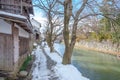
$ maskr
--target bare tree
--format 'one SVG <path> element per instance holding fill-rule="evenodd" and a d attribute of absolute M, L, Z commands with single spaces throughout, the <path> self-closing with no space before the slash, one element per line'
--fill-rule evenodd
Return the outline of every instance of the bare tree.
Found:
<path fill-rule="evenodd" d="M 101 5 L 99 4 L 103 4 L 96 0 L 80 0 L 81 2 L 77 4 L 81 6 L 74 5 L 78 7 L 74 8 L 71 7 L 73 7 L 72 0 L 64 0 L 64 27 L 63 34 L 64 36 L 65 50 L 63 58 L 63 62 L 61 63 L 66 64 L 70 64 L 71 62 L 71 58 L 74 46 L 75 46 L 76 40 L 76 33 L 78 24 L 81 20 L 85 19 L 90 16 L 99 16 L 100 19 L 100 15 L 106 17 L 108 17 L 110 19 L 109 15 L 110 16 L 114 16 L 114 14 L 110 13 L 106 13 L 100 12 Z M 70 30 L 72 30 L 70 33 L 69 26 L 72 22 L 72 29 Z M 69 37 L 70 36 L 72 37 Z"/>
<path fill-rule="evenodd" d="M 76 38 L 77 34 L 76 35 L 77 27 L 78 25 L 81 20 L 85 19 L 90 16 L 94 16 L 101 15 L 109 18 L 110 14 L 111 15 L 113 16 L 114 15 L 110 13 L 106 13 L 100 12 L 100 9 L 101 5 L 99 5 L 100 1 L 98 0 L 78 0 L 79 4 L 78 2 L 77 5 L 73 5 L 72 0 L 38 0 L 39 2 L 38 7 L 41 9 L 43 9 L 47 16 L 48 21 L 47 26 L 49 27 L 47 31 L 47 39 L 48 45 L 50 48 L 52 52 L 53 50 L 53 46 L 54 40 L 57 38 L 52 36 L 59 35 L 54 32 L 54 29 L 57 24 L 58 27 L 58 24 L 56 23 L 63 23 L 64 25 L 63 33 L 65 48 L 65 50 L 62 63 L 65 64 L 70 64 L 71 62 L 71 58 L 73 50 L 74 47 L 76 42 Z M 60 19 L 60 20 L 63 18 L 59 16 L 58 15 L 64 15 L 64 23 L 61 21 L 58 21 Z M 59 8 L 57 7 L 61 4 L 62 5 L 61 9 L 59 11 Z M 61 11 L 64 10 L 64 12 L 59 12 Z M 56 7 L 56 4 L 60 4 L 58 5 Z M 59 27 L 58 30 L 60 30 Z M 59 22 L 55 22 L 57 21 Z M 57 17 L 56 15 L 57 14 Z M 73 27 L 70 27 L 71 26 Z"/>
<path fill-rule="evenodd" d="M 59 15 L 56 14 L 58 14 L 57 9 L 58 11 L 57 0 L 35 0 L 34 3 L 36 5 L 33 5 L 41 9 L 42 12 L 43 10 L 43 12 L 46 16 L 47 20 L 46 24 L 47 28 L 46 33 L 46 39 L 47 43 L 50 48 L 50 52 L 53 52 L 54 51 L 53 44 L 54 46 L 54 42 L 58 36 L 62 34 L 61 26 L 62 28 L 61 23 L 62 20 L 61 20 Z M 58 28 L 59 25 L 60 28 Z M 61 30 L 61 32 L 58 31 Z M 58 32 L 60 33 L 57 33 Z"/>
<path fill-rule="evenodd" d="M 46 38 L 49 48 L 50 46 L 50 51 L 53 52 L 54 50 L 54 46 L 53 48 L 54 43 L 58 36 L 62 35 L 62 30 L 63 28 L 61 23 L 63 22 L 59 19 L 59 15 L 57 18 L 56 16 L 56 20 L 53 16 L 52 18 L 52 22 L 50 19 L 51 23 L 50 25 L 48 21 L 48 27 L 46 33 Z"/>
<path fill-rule="evenodd" d="M 70 64 L 71 62 L 71 58 L 73 50 L 76 40 L 76 34 L 77 26 L 79 21 L 79 17 L 82 12 L 84 9 L 88 1 L 89 0 L 83 0 L 83 2 L 81 6 L 78 10 L 75 15 L 73 14 L 72 13 L 72 9 L 73 11 L 72 6 L 72 0 L 65 0 L 64 3 L 64 31 L 63 31 L 65 46 L 65 50 L 63 58 L 63 62 L 61 63 L 66 64 Z M 69 29 L 70 19 L 72 15 L 74 21 L 73 22 L 72 29 L 71 38 L 68 36 L 70 36 L 69 31 L 70 33 Z"/>

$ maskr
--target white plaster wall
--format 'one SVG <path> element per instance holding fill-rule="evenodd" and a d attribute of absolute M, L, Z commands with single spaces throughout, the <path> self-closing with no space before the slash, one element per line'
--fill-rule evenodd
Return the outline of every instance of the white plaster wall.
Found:
<path fill-rule="evenodd" d="M 8 23 L 1 19 L 0 20 L 0 33 L 11 34 L 12 34 L 12 31 L 11 24 Z"/>
<path fill-rule="evenodd" d="M 8 23 L 1 19 L 0 20 L 0 33 L 11 34 L 12 34 L 12 29 L 11 24 Z M 15 25 L 19 30 L 19 36 L 27 38 L 29 38 L 29 33 L 20 27 L 16 24 Z"/>
<path fill-rule="evenodd" d="M 15 25 L 19 30 L 19 36 L 27 38 L 29 38 L 29 33 L 17 25 L 15 23 Z"/>

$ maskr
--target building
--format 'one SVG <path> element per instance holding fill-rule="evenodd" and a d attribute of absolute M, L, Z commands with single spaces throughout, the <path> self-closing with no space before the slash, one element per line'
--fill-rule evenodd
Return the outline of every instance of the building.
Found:
<path fill-rule="evenodd" d="M 11 75 L 15 76 L 19 69 L 21 65 L 24 61 L 28 54 L 30 54 L 31 49 L 32 45 L 31 39 L 31 35 L 33 31 L 33 28 L 30 21 L 30 17 L 29 14 L 33 14 L 32 1 L 33 0 L 0 0 L 0 72 L 5 72 Z"/>
<path fill-rule="evenodd" d="M 40 34 L 41 23 L 36 20 L 33 18 L 30 20 L 32 25 L 33 25 L 33 31 L 34 39 L 33 37 L 34 41 L 34 42 L 39 43 L 40 42 L 41 32 Z"/>

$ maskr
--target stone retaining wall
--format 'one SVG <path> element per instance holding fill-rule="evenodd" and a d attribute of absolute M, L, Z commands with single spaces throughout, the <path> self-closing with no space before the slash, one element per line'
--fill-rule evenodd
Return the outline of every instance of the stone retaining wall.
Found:
<path fill-rule="evenodd" d="M 81 40 L 80 42 L 76 43 L 76 45 L 74 46 L 78 47 L 85 48 L 89 49 L 103 52 L 112 54 L 116 55 L 120 55 L 120 46 L 118 47 L 117 48 L 117 44 L 113 44 L 110 42 L 105 41 L 101 42 L 91 41 L 87 41 Z"/>

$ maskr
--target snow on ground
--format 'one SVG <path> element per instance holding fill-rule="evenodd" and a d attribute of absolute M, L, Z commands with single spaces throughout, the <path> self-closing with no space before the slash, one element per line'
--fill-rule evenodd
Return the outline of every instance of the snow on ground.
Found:
<path fill-rule="evenodd" d="M 60 80 L 90 80 L 87 78 L 83 77 L 81 73 L 78 71 L 76 67 L 75 67 L 71 64 L 67 65 L 63 65 L 62 62 L 62 57 L 60 57 L 58 53 L 52 52 L 54 53 L 50 53 L 50 51 L 48 47 L 46 47 L 45 49 L 46 53 L 51 57 L 52 61 L 53 59 L 56 63 L 57 61 L 57 64 L 54 69 L 55 71 L 59 76 Z M 57 44 L 56 43 L 55 48 L 58 49 L 57 51 L 61 49 L 62 51 L 62 48 L 58 47 L 61 45 Z M 61 47 L 63 47 L 62 45 Z"/>
<path fill-rule="evenodd" d="M 62 44 L 55 43 L 54 46 L 55 50 L 63 57 L 65 46 Z"/>
<path fill-rule="evenodd" d="M 52 53 L 50 53 L 50 49 L 47 47 L 44 48 L 47 54 L 51 59 L 60 64 L 61 64 L 62 60 L 61 56 L 57 55 L 59 54 L 54 52 Z"/>
<path fill-rule="evenodd" d="M 48 68 L 47 70 L 46 62 L 46 58 L 44 54 L 43 55 L 42 51 L 39 46 L 38 46 L 34 53 L 36 58 L 35 63 L 34 61 L 35 66 L 34 64 L 33 74 L 32 72 L 33 77 L 32 80 L 50 80 L 47 78 L 49 78 L 48 74 L 50 74 Z"/>
<path fill-rule="evenodd" d="M 60 78 L 60 80 L 90 80 L 82 76 L 82 74 L 72 65 L 66 65 L 58 64 L 60 65 L 56 65 L 55 69 L 58 74 L 59 74 Z"/>
<path fill-rule="evenodd" d="M 59 54 L 55 52 L 51 53 L 50 52 L 49 48 L 46 46 L 45 45 L 44 49 L 46 53 L 51 59 L 52 60 L 58 63 L 52 67 L 52 68 L 57 76 L 58 77 L 59 77 L 57 80 L 90 80 L 82 76 L 82 74 L 78 71 L 76 67 L 75 67 L 71 64 L 67 65 L 63 65 L 62 62 L 62 58 Z M 47 65 L 45 64 L 47 64 L 46 60 L 47 60 L 44 53 L 43 54 L 40 48 L 40 47 L 38 47 L 35 51 L 35 53 L 36 59 L 34 63 L 37 65 L 33 67 L 35 67 L 33 71 L 33 75 L 32 73 L 33 77 L 32 80 L 49 80 L 50 75 L 49 77 L 48 75 L 50 74 L 50 70 L 47 69 Z M 56 49 L 58 46 L 60 45 L 56 45 Z M 57 79 L 53 79 L 55 80 Z"/>

